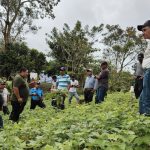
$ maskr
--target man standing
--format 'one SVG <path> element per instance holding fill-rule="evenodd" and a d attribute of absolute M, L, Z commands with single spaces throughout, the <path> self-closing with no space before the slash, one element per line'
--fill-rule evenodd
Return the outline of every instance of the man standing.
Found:
<path fill-rule="evenodd" d="M 23 111 L 27 101 L 29 95 L 29 91 L 28 84 L 26 80 L 28 76 L 28 70 L 25 68 L 21 68 L 19 74 L 15 76 L 14 80 L 13 81 L 13 92 L 11 100 L 12 110 L 11 114 L 10 115 L 10 120 L 15 121 L 13 122 L 17 122 L 19 121 L 19 117 L 22 112 Z"/>
<path fill-rule="evenodd" d="M 87 76 L 85 81 L 84 90 L 84 97 L 85 103 L 88 103 L 92 101 L 94 92 L 95 78 L 93 74 L 92 69 L 87 69 Z"/>
<path fill-rule="evenodd" d="M 61 75 L 57 76 L 56 85 L 57 89 L 63 92 L 64 91 L 68 91 L 70 84 L 70 76 L 65 73 L 66 70 L 65 67 L 61 67 L 60 70 L 60 74 Z M 62 99 L 61 109 L 64 109 L 65 105 L 64 107 L 64 103 L 66 96 L 66 94 L 62 94 L 63 100 Z"/>
<path fill-rule="evenodd" d="M 143 67 L 145 71 L 143 81 L 143 88 L 142 92 L 140 96 L 139 109 L 140 114 L 144 114 L 146 116 L 150 116 L 150 50 L 149 45 L 148 47 L 144 54 L 143 65 Z M 137 28 L 138 30 L 143 32 L 143 35 L 145 39 L 149 39 L 150 41 L 150 20 L 146 21 L 143 25 L 138 25 Z"/>
<path fill-rule="evenodd" d="M 96 99 L 95 103 L 97 104 L 103 102 L 104 100 L 105 95 L 107 94 L 108 86 L 109 73 L 108 66 L 107 62 L 105 61 L 106 62 L 102 62 L 100 66 L 101 70 L 100 74 L 97 76 L 94 77 L 97 79 L 94 89 L 96 89 Z"/>
<path fill-rule="evenodd" d="M 143 82 L 144 70 L 142 66 L 143 58 L 144 58 L 144 54 L 143 53 L 139 53 L 141 54 L 138 54 L 138 63 L 136 63 L 135 78 L 134 92 L 135 94 L 136 99 L 138 99 L 142 91 L 143 87 Z"/>

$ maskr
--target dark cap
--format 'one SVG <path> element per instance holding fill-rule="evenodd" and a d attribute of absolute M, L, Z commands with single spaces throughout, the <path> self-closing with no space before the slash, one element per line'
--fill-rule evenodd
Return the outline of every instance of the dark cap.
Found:
<path fill-rule="evenodd" d="M 85 71 L 89 72 L 92 72 L 92 69 L 90 68 Z"/>
<path fill-rule="evenodd" d="M 60 70 L 61 71 L 65 71 L 66 70 L 65 67 L 61 67 Z"/>
<path fill-rule="evenodd" d="M 139 31 L 142 31 L 143 28 L 148 26 L 149 28 L 150 26 L 150 20 L 146 21 L 143 25 L 138 25 L 137 28 Z"/>

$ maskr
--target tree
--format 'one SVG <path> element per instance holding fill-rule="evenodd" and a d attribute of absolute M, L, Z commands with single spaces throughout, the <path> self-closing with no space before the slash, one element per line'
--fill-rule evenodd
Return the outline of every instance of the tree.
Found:
<path fill-rule="evenodd" d="M 48 37 L 47 42 L 51 50 L 50 52 L 50 56 L 56 60 L 54 61 L 56 61 L 63 65 L 68 66 L 69 69 L 70 67 L 70 71 L 78 73 L 80 69 L 87 66 L 93 59 L 92 53 L 96 51 L 97 49 L 93 47 L 94 43 L 92 40 L 94 39 L 94 35 L 98 32 L 101 32 L 103 28 L 103 24 L 98 27 L 93 27 L 90 31 L 87 27 L 83 28 L 81 22 L 79 21 L 77 21 L 74 28 L 71 30 L 69 26 L 70 25 L 64 24 L 63 30 L 62 32 L 57 30 L 58 29 L 54 28 L 53 29 L 50 35 L 47 34 Z"/>
<path fill-rule="evenodd" d="M 8 50 L 8 47 L 7 47 L 11 42 L 15 41 L 18 37 L 23 31 L 25 26 L 28 25 L 29 29 L 33 31 L 35 31 L 38 29 L 36 25 L 35 27 L 32 22 L 34 20 L 32 19 L 37 19 L 41 18 L 42 19 L 46 17 L 54 18 L 53 10 L 54 6 L 56 6 L 60 0 L 0 0 L 0 30 L 3 36 L 5 50 Z"/>
<path fill-rule="evenodd" d="M 142 52 L 146 49 L 147 43 L 147 42 L 142 39 L 140 35 L 137 35 L 135 28 L 131 27 L 127 27 L 124 31 L 119 25 L 106 25 L 106 32 L 104 35 L 103 43 L 105 44 L 106 48 L 104 51 L 104 58 L 108 59 L 115 67 L 115 68 L 118 72 L 122 72 L 126 67 L 130 65 L 131 66 L 135 61 L 138 53 Z"/>
<path fill-rule="evenodd" d="M 46 62 L 46 58 L 44 54 L 34 49 L 29 49 L 26 45 L 25 43 L 20 43 L 22 44 L 16 43 L 14 44 L 10 44 L 9 50 L 6 54 L 4 51 L 0 52 L 0 75 L 8 78 L 10 75 L 14 75 L 21 67 L 27 67 L 29 71 L 35 70 L 38 73 L 42 71 L 45 67 Z"/>

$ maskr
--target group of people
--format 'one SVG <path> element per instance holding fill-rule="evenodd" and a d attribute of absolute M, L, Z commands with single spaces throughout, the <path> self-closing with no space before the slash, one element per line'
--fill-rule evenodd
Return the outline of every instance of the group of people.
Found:
<path fill-rule="evenodd" d="M 13 86 L 11 99 L 11 103 L 12 109 L 9 118 L 11 120 L 14 122 L 19 122 L 19 117 L 23 110 L 27 102 L 29 95 L 31 96 L 31 104 L 30 109 L 34 109 L 37 105 L 42 108 L 46 107 L 43 101 L 43 91 L 40 87 L 40 82 L 32 82 L 32 85 L 27 83 L 28 71 L 26 68 L 21 68 L 19 74 L 16 75 L 13 81 Z M 146 116 L 150 116 L 150 49 L 148 48 L 144 54 L 139 54 L 138 57 L 139 62 L 137 65 L 135 84 L 135 94 L 136 98 L 140 97 L 139 104 L 139 110 L 140 114 L 144 114 Z M 95 102 L 97 104 L 103 102 L 108 90 L 108 82 L 109 76 L 108 63 L 105 61 L 100 64 L 100 71 L 99 75 L 94 75 L 92 69 L 87 69 L 86 71 L 87 75 L 85 81 L 84 88 L 84 99 L 85 103 L 91 102 L 93 98 L 94 92 L 96 93 Z M 75 75 L 69 76 L 66 72 L 65 67 L 60 67 L 60 76 L 53 76 L 52 81 L 51 92 L 63 91 L 67 90 L 69 94 L 68 97 L 68 101 L 70 105 L 74 96 L 79 104 L 80 99 L 77 92 L 77 88 L 79 88 L 79 83 L 77 79 L 76 81 Z M 5 87 L 5 83 L 0 80 L 0 110 L 4 110 L 4 114 L 10 114 L 7 106 L 7 101 L 10 94 Z M 144 39 L 150 39 L 150 20 L 149 20 L 143 24 L 138 26 L 138 30 L 143 32 Z M 64 102 L 66 98 L 66 94 L 62 94 L 62 107 L 64 110 Z M 0 127 L 3 127 L 2 117 L 0 115 Z M 55 97 L 51 100 L 53 101 L 52 106 L 55 102 Z M 29 90 L 29 85 L 31 86 Z"/>
<path fill-rule="evenodd" d="M 26 104 L 29 96 L 31 96 L 31 104 L 30 108 L 31 110 L 36 108 L 36 106 L 43 108 L 47 107 L 46 106 L 43 101 L 43 91 L 40 87 L 40 82 L 36 81 L 33 81 L 29 83 L 27 81 L 28 73 L 29 75 L 27 68 L 21 68 L 18 74 L 14 77 L 13 82 L 13 86 L 11 99 L 11 103 L 12 109 L 9 118 L 11 120 L 14 122 L 18 122 L 19 121 L 19 117 L 22 112 L 23 111 Z M 86 71 L 87 75 L 84 86 L 84 95 L 85 103 L 88 103 L 92 101 L 94 92 L 96 91 L 96 103 L 100 103 L 100 102 L 104 101 L 104 98 L 108 89 L 108 74 L 109 76 L 108 66 L 107 62 L 103 62 L 100 67 L 101 67 L 101 70 L 99 75 L 94 76 L 93 73 L 92 69 L 87 69 Z M 66 91 L 68 94 L 68 101 L 70 105 L 73 97 L 75 97 L 78 104 L 80 100 L 78 93 L 77 92 L 77 88 L 79 88 L 79 83 L 77 79 L 76 80 L 75 75 L 69 76 L 66 72 L 66 68 L 61 66 L 60 71 L 60 75 L 56 76 L 53 76 L 52 79 L 51 92 Z M 57 108 L 64 109 L 64 103 L 66 98 L 66 94 L 62 94 L 62 100 L 61 107 L 57 106 L 59 107 Z M 3 93 L 4 89 L 2 81 L 0 84 L 0 88 Z M 1 103 L 4 99 L 4 97 L 1 93 Z M 52 100 L 52 105 L 53 107 L 55 97 Z M 3 110 L 6 107 L 3 102 Z M 1 121 L 3 119 L 1 118 L 0 118 Z M 7 95 L 9 95 L 8 92 Z"/>

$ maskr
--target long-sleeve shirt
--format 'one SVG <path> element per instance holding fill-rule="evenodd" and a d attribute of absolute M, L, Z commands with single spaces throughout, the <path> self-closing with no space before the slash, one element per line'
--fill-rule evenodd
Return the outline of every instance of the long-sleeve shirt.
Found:
<path fill-rule="evenodd" d="M 144 54 L 143 64 L 143 68 L 146 69 L 150 68 L 150 43 L 148 43 L 148 46 Z"/>
<path fill-rule="evenodd" d="M 136 65 L 135 76 L 143 76 L 144 74 L 144 70 L 141 63 L 137 62 L 139 63 L 136 63 Z"/>

